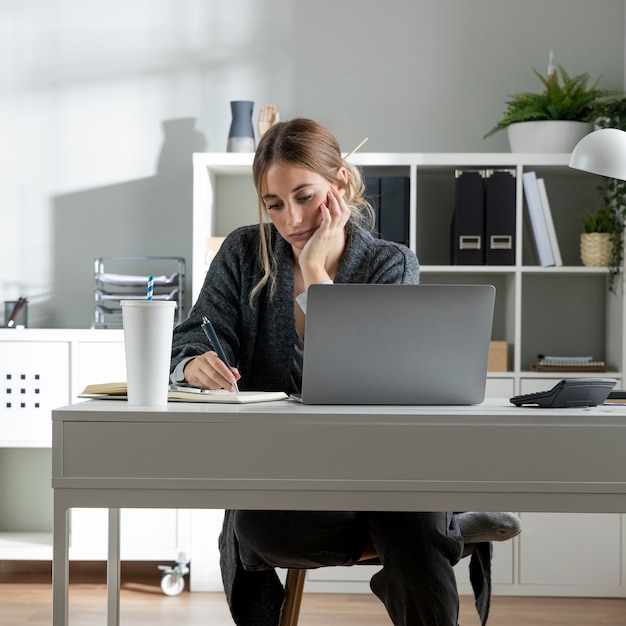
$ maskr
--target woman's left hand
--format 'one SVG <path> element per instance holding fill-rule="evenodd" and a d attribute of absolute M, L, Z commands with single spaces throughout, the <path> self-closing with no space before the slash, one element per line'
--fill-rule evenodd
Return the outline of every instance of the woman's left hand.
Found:
<path fill-rule="evenodd" d="M 326 203 L 322 203 L 319 208 L 321 215 L 321 221 L 319 226 L 304 246 L 299 257 L 299 264 L 304 274 L 308 269 L 325 271 L 327 259 L 335 257 L 339 257 L 345 244 L 345 226 L 350 216 L 350 209 L 346 203 L 343 196 L 334 186 L 329 190 Z"/>

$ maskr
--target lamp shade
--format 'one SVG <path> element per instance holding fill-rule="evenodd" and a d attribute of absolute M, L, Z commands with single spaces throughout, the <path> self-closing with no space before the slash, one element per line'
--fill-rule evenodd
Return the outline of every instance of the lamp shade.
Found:
<path fill-rule="evenodd" d="M 583 137 L 574 148 L 572 152 L 569 165 L 573 168 L 617 179 L 626 180 L 626 132 L 613 128 L 605 128 L 590 133 Z"/>

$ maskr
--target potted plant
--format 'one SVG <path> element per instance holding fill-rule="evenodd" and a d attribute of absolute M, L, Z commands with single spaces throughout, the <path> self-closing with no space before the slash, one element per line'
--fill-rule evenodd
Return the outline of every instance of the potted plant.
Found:
<path fill-rule="evenodd" d="M 539 93 L 524 92 L 510 96 L 504 114 L 500 120 L 483 138 L 489 137 L 502 129 L 507 129 L 512 152 L 569 152 L 583 136 L 591 130 L 593 121 L 597 118 L 602 98 L 615 93 L 598 87 L 599 78 L 592 86 L 588 85 L 590 77 L 588 73 L 571 76 L 559 64 L 554 72 L 550 69 L 547 77 L 542 76 L 534 67 L 533 71 L 545 88 Z M 560 136 L 567 135 L 565 139 Z"/>
<path fill-rule="evenodd" d="M 611 233 L 613 229 L 613 215 L 610 209 L 605 206 L 601 206 L 594 211 L 585 211 L 581 216 L 581 221 L 583 229 L 580 240 L 580 252 L 583 265 L 588 266 L 609 266 L 612 254 L 612 248 Z"/>
<path fill-rule="evenodd" d="M 611 200 L 606 194 L 606 186 L 599 186 L 598 189 L 604 203 L 594 211 L 586 211 L 580 216 L 583 229 L 580 240 L 580 252 L 583 265 L 588 266 L 605 266 L 609 268 L 608 286 L 611 291 L 615 291 L 615 278 L 619 273 L 623 258 L 623 242 L 624 222 L 623 195 L 620 199 L 623 207 L 618 211 L 614 210 L 615 204 L 611 205 Z"/>

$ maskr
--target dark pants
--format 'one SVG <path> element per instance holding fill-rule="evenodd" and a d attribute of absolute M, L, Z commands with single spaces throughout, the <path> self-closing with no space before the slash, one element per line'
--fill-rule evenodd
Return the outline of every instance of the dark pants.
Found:
<path fill-rule="evenodd" d="M 239 544 L 240 557 L 246 569 L 256 571 L 275 567 L 307 569 L 325 566 L 352 565 L 359 560 L 369 536 L 383 566 L 372 578 L 370 584 L 372 591 L 384 604 L 394 626 L 457 626 L 459 603 L 453 567 L 462 556 L 463 544 L 459 529 L 451 513 L 255 511 L 237 511 L 235 515 L 235 531 Z"/>

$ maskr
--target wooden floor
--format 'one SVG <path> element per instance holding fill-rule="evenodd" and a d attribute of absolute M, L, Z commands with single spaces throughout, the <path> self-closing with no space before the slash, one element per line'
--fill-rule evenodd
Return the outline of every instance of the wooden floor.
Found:
<path fill-rule="evenodd" d="M 161 574 L 154 563 L 122 562 L 121 622 L 123 626 L 234 626 L 222 593 L 191 593 L 186 590 L 177 596 L 169 597 L 163 594 L 160 587 Z M 530 598 L 494 596 L 488 626 L 626 626 L 626 599 Z M 51 562 L 0 561 L 0 626 L 52 626 Z M 382 604 L 371 594 L 328 594 L 304 593 L 299 626 L 392 626 Z M 103 562 L 85 563 L 71 562 L 70 567 L 70 626 L 106 626 L 106 567 Z M 461 596 L 460 626 L 479 626 L 472 597 Z"/>
<path fill-rule="evenodd" d="M 128 582 L 123 585 L 121 596 L 121 625 L 126 626 L 233 626 L 223 595 L 219 593 L 184 592 L 174 597 L 166 597 L 158 586 Z M 511 598 L 496 596 L 493 600 L 489 626 L 623 626 L 626 622 L 626 600 L 616 599 Z M 370 595 L 304 594 L 299 626 L 390 626 L 390 621 L 378 600 Z M 52 612 L 50 583 L 0 583 L 0 626 L 50 626 Z M 70 588 L 70 626 L 105 626 L 106 591 L 103 584 L 73 583 Z M 461 600 L 460 626 L 478 626 L 471 598 L 463 596 Z"/>

